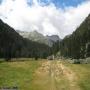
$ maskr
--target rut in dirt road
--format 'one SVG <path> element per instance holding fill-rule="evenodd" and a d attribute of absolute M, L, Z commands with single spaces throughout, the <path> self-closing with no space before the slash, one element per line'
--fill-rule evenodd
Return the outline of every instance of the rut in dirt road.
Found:
<path fill-rule="evenodd" d="M 75 82 L 76 82 L 76 77 L 74 73 L 68 68 L 61 63 L 60 61 L 46 61 L 43 63 L 42 64 L 36 71 L 35 75 L 37 78 L 36 79 L 38 80 L 34 80 L 34 82 L 37 87 L 38 88 L 34 90 L 42 90 L 40 89 L 45 90 L 80 90 L 78 86 L 77 86 Z"/>

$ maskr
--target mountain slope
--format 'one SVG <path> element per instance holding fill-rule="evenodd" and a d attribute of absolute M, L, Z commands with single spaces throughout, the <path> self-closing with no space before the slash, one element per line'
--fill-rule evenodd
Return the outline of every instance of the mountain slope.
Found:
<path fill-rule="evenodd" d="M 46 36 L 48 40 L 50 40 L 54 42 L 61 41 L 61 40 L 58 35 L 54 35 L 48 36 L 49 35 Z"/>
<path fill-rule="evenodd" d="M 74 58 L 81 58 L 90 57 L 90 14 L 81 25 L 77 28 L 75 32 L 73 32 L 73 34 L 68 37 L 65 37 L 62 41 L 60 45 L 60 51 L 62 56 Z"/>
<path fill-rule="evenodd" d="M 38 57 L 45 58 L 51 53 L 50 48 L 49 46 L 42 44 L 34 42 L 24 38 L 18 34 L 15 30 L 8 25 L 2 22 L 4 21 L 0 20 L 0 58 L 5 58 L 20 57 Z"/>
<path fill-rule="evenodd" d="M 18 33 L 25 38 L 26 38 L 33 41 L 40 43 L 45 44 L 51 47 L 53 44 L 55 42 L 59 40 L 60 40 L 59 36 L 55 35 L 49 36 L 45 36 L 40 33 L 36 31 L 28 32 L 23 31 L 19 31 L 17 30 Z"/>
<path fill-rule="evenodd" d="M 12 28 L 6 24 L 2 22 L 4 21 L 0 20 L 0 57 L 5 57 L 5 58 L 9 57 L 14 56 L 14 53 L 16 53 L 16 52 L 19 48 L 20 50 L 23 44 L 23 38 Z M 12 52 L 12 56 L 11 54 Z M 13 52 L 13 51 L 14 51 L 15 52 Z"/>

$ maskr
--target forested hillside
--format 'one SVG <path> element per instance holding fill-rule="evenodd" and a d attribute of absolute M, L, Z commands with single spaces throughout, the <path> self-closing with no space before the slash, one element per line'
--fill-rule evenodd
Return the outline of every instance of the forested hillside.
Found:
<path fill-rule="evenodd" d="M 18 34 L 15 30 L 8 25 L 2 22 L 2 20 L 0 20 L 0 58 L 5 58 L 9 59 L 7 58 L 22 57 L 32 57 L 36 58 L 40 57 L 41 58 L 45 58 L 50 55 L 55 54 L 59 51 L 60 52 L 60 56 L 66 57 L 79 59 L 80 58 L 85 58 L 90 56 L 90 14 L 85 20 L 72 34 L 65 37 L 62 41 L 58 41 L 53 44 L 52 48 L 51 48 L 48 46 L 44 44 L 36 43 L 38 42 L 31 41 L 28 39 L 24 38 Z"/>
<path fill-rule="evenodd" d="M 0 58 L 6 58 L 7 60 L 11 58 L 22 57 L 33 57 L 38 58 L 38 57 L 42 58 L 46 58 L 47 56 L 51 54 L 51 48 L 49 46 L 42 44 L 34 42 L 24 38 L 18 34 L 15 30 L 8 25 L 2 22 L 4 21 L 0 20 Z"/>
<path fill-rule="evenodd" d="M 77 58 L 83 58 L 90 57 L 90 14 L 85 20 L 76 30 L 77 31 L 75 31 L 70 35 L 66 36 L 61 42 L 59 46 L 59 48 L 61 56 L 73 58 L 79 59 Z"/>

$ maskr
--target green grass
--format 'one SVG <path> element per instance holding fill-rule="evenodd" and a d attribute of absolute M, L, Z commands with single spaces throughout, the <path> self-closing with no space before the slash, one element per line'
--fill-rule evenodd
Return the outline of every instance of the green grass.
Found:
<path fill-rule="evenodd" d="M 78 77 L 77 84 L 80 86 L 81 90 L 90 90 L 90 64 L 70 64 L 66 62 L 68 61 L 64 62 L 63 63 L 71 69 L 72 69 L 72 70 L 76 75 Z"/>
<path fill-rule="evenodd" d="M 79 78 L 77 79 L 79 79 L 78 82 L 78 83 L 82 90 L 90 90 L 90 64 L 83 64 L 81 65 L 75 65 L 74 64 L 73 69 L 77 74 Z"/>
<path fill-rule="evenodd" d="M 19 61 L 11 62 L 0 62 L 0 87 L 18 87 L 19 89 L 20 90 L 51 90 L 51 85 L 53 85 L 51 76 L 49 75 L 43 75 L 44 73 L 42 70 L 43 74 L 41 76 L 37 76 L 35 73 L 38 68 L 40 67 L 43 62 L 47 62 L 48 61 L 41 60 L 37 61 L 29 59 L 31 60 L 29 61 L 21 61 L 17 62 Z M 77 80 L 77 84 L 80 88 L 80 90 L 90 90 L 90 64 L 70 64 L 66 62 L 62 62 L 64 65 L 68 67 L 74 72 L 78 79 Z M 62 74 L 60 77 L 61 79 L 56 81 L 55 83 L 54 81 L 54 83 L 56 87 L 56 89 L 54 90 L 69 90 L 68 81 Z M 52 62 L 51 64 L 54 62 L 50 61 Z M 54 64 L 56 62 L 55 60 Z M 52 68 L 53 70 L 53 67 Z"/>
<path fill-rule="evenodd" d="M 23 61 L 25 62 L 19 61 L 21 62 L 4 62 L 0 63 L 0 87 L 17 87 L 21 90 L 30 90 L 31 85 L 30 87 L 30 85 L 33 79 L 33 75 L 35 70 L 40 66 L 41 61 L 37 62 L 39 61 Z"/>

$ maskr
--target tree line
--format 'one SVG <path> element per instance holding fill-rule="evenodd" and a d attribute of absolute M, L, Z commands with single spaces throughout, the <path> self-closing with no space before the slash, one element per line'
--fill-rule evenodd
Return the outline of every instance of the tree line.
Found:
<path fill-rule="evenodd" d="M 77 59 L 82 58 L 90 57 L 90 14 L 85 20 L 76 30 L 77 31 L 75 31 L 70 35 L 66 36 L 61 42 L 57 42 L 53 47 L 53 48 L 56 54 L 59 50 L 60 54 L 60 56 L 61 56 L 69 58 L 73 58 Z"/>
<path fill-rule="evenodd" d="M 36 58 L 34 59 L 43 58 L 47 58 L 47 56 L 51 55 L 51 47 L 48 46 L 44 44 L 42 44 L 28 40 L 29 39 L 24 38 L 18 34 L 15 30 L 8 25 L 2 22 L 4 21 L 0 20 L 0 58 L 5 58 L 6 60 L 10 60 L 12 58 L 17 58 L 24 57 L 29 58 L 27 57 L 32 58 Z"/>

